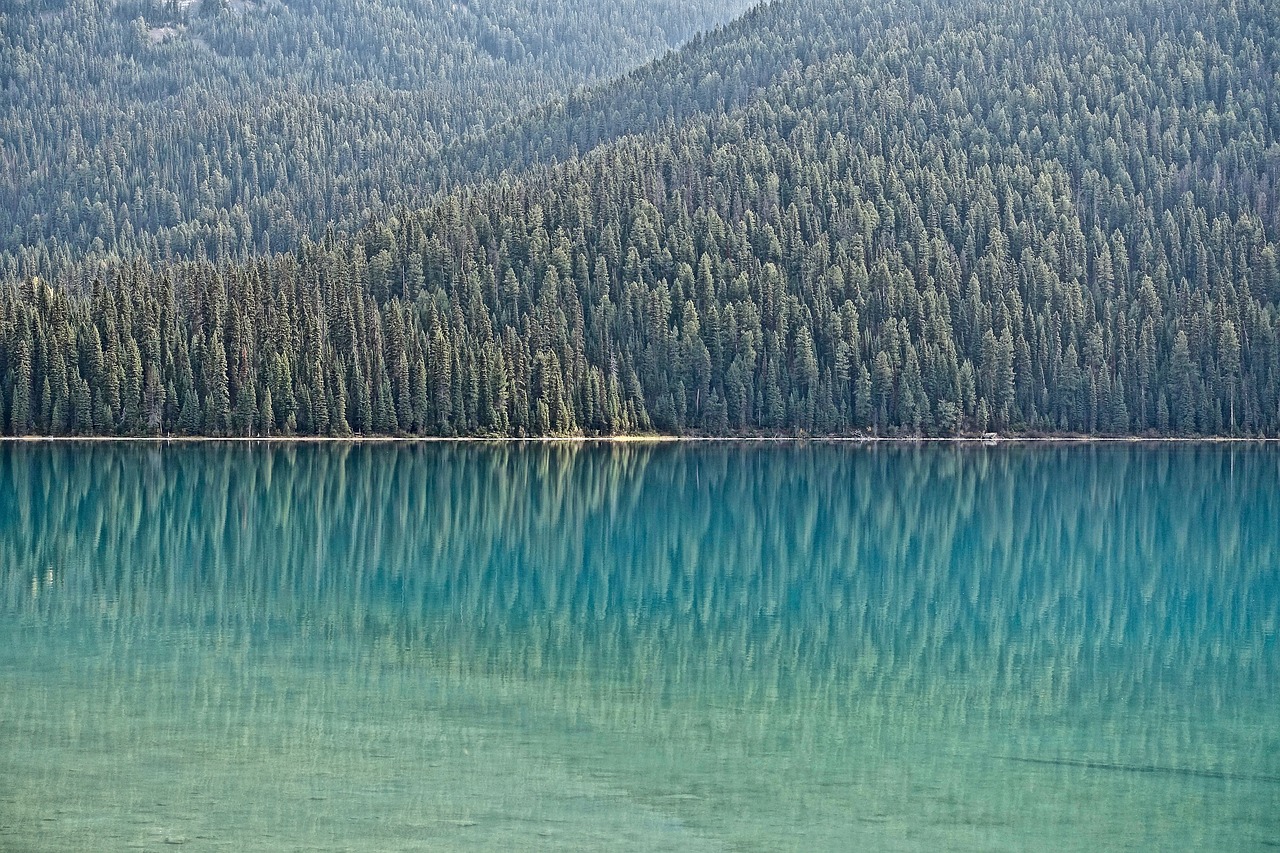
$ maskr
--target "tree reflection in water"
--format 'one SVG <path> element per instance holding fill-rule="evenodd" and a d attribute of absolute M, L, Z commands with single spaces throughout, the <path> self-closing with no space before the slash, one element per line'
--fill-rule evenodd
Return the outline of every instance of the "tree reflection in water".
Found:
<path fill-rule="evenodd" d="M 1272 448 L 1199 446 L 939 447 L 823 445 L 12 445 L 0 446 L 0 594 L 8 650 L 0 658 L 14 688 L 0 691 L 0 713 L 37 742 L 0 765 L 25 775 L 56 739 L 70 761 L 85 750 L 146 754 L 168 730 L 196 731 L 208 759 L 181 758 L 191 774 L 222 763 L 280 762 L 274 784 L 321 770 L 357 781 L 394 756 L 424 760 L 451 737 L 500 739 L 530 762 L 505 754 L 516 782 L 557 761 L 569 778 L 595 780 L 706 841 L 838 847 L 853 840 L 910 847 L 1053 843 L 1086 846 L 1121 827 L 1135 843 L 1220 846 L 1275 836 L 1280 788 L 1277 627 L 1280 609 L 1280 458 Z M 470 824 L 468 811 L 420 778 L 397 789 L 404 808 Z M 30 789 L 54 791 L 66 777 L 49 768 Z M 507 843 L 479 822 L 467 844 Z M 50 713 L 83 717 L 80 725 L 36 723 Z M 421 724 L 434 733 L 416 741 L 394 731 Z M 92 697 L 93 709 L 63 708 L 71 696 Z M 394 798 L 368 794 L 371 815 Z M 35 812 L 12 805 L 18 830 Z"/>

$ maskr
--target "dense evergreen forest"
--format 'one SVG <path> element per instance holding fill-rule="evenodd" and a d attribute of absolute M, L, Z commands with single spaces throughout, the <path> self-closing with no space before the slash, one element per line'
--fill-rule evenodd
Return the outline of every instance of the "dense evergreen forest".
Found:
<path fill-rule="evenodd" d="M 1267 0 L 1038 0 L 1015 7 L 986 0 L 859 3 L 789 0 L 764 6 L 673 55 L 599 88 L 516 116 L 442 147 L 435 167 L 452 187 L 372 218 L 352 237 L 337 232 L 257 257 L 195 241 L 192 260 L 166 261 L 155 251 L 121 261 L 54 264 L 39 231 L 0 292 L 0 421 L 10 433 L 543 435 L 660 432 L 950 435 L 964 431 L 1280 435 L 1280 20 Z"/>
<path fill-rule="evenodd" d="M 110 259 L 123 255 L 180 256 L 294 249 L 303 235 L 322 236 L 328 224 L 347 229 L 398 202 L 417 202 L 444 182 L 438 154 L 449 139 L 482 136 L 485 130 L 596 80 L 613 78 L 744 10 L 749 0 L 546 0 L 533 4 L 514 0 L 15 0 L 0 6 L 0 257 L 65 260 L 89 253 Z"/>

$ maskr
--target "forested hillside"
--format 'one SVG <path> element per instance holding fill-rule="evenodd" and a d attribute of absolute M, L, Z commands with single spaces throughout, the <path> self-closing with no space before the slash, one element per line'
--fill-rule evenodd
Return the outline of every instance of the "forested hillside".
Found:
<path fill-rule="evenodd" d="M 1 421 L 11 432 L 510 435 L 631 432 L 951 434 L 980 431 L 1280 435 L 1280 22 L 1267 0 L 1038 0 L 1017 6 L 980 0 L 873 4 L 795 0 L 757 10 L 738 24 L 568 106 L 537 112 L 492 134 L 512 147 L 492 156 L 534 166 L 433 197 L 426 209 L 376 218 L 354 240 L 334 237 L 251 262 L 133 263 L 103 275 L 93 266 L 52 284 L 23 277 L 0 294 Z M 597 139 L 605 143 L 565 163 L 536 165 Z"/>
<path fill-rule="evenodd" d="M 91 254 L 108 258 L 142 252 L 157 257 L 294 249 L 303 235 L 322 235 L 328 225 L 347 229 L 396 203 L 417 202 L 446 180 L 438 156 L 443 146 L 525 113 L 584 84 L 623 73 L 743 11 L 749 0 L 550 0 L 533 4 L 508 0 L 15 0 L 0 9 L 0 255 L 27 256 L 27 267 Z"/>

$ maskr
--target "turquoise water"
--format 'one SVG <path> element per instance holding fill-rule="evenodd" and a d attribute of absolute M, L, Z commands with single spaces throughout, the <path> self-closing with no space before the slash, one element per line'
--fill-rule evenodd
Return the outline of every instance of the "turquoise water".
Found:
<path fill-rule="evenodd" d="M 833 445 L 568 446 L 550 445 L 173 446 L 0 444 L 0 850 L 402 850 L 581 849 L 690 850 L 1267 850 L 1280 842 L 1280 448 L 1237 446 L 922 447 Z"/>

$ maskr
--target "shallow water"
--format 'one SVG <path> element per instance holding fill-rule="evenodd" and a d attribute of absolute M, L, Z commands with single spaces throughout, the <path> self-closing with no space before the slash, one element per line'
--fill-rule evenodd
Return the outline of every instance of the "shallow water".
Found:
<path fill-rule="evenodd" d="M 0 850 L 381 850 L 455 849 L 820 850 L 1251 850 L 1280 844 L 1280 448 L 1203 446 L 1007 447 L 406 445 L 286 446 L 10 445 L 0 445 Z"/>

